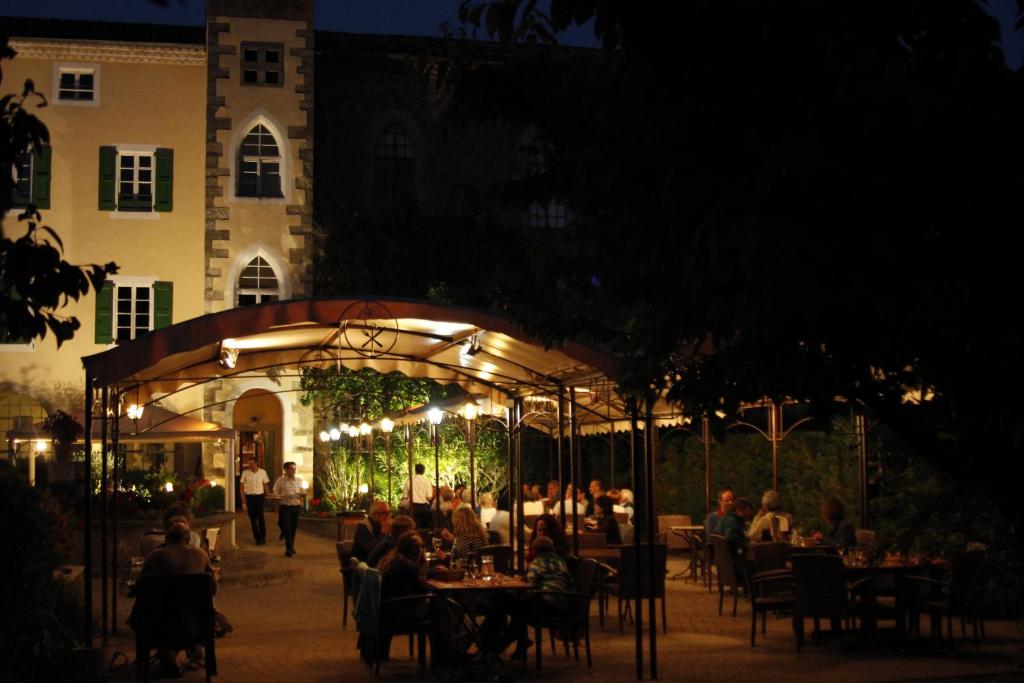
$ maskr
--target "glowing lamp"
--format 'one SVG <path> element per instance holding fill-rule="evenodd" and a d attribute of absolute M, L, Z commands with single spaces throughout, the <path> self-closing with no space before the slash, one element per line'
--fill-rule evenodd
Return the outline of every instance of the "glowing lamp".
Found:
<path fill-rule="evenodd" d="M 380 422 L 380 427 L 381 431 L 387 434 L 392 433 L 395 425 L 393 421 L 385 416 Z"/>
<path fill-rule="evenodd" d="M 475 420 L 478 415 L 478 410 L 477 405 L 473 402 L 467 402 L 464 407 L 464 416 L 466 420 Z"/>
<path fill-rule="evenodd" d="M 331 428 L 328 436 L 332 441 L 336 441 L 341 438 L 341 433 L 338 428 Z"/>
<path fill-rule="evenodd" d="M 353 438 L 358 437 L 360 433 L 359 427 L 355 425 L 351 425 L 348 430 L 348 435 Z"/>
<path fill-rule="evenodd" d="M 127 416 L 129 419 L 136 420 L 140 419 L 142 417 L 144 410 L 144 406 L 137 404 L 132 404 L 128 405 L 127 412 Z"/>
<path fill-rule="evenodd" d="M 358 490 L 359 494 L 364 494 L 368 493 L 369 489 L 369 488 L 368 484 L 364 483 L 359 485 Z"/>
<path fill-rule="evenodd" d="M 322 442 L 326 442 L 330 440 L 331 440 L 331 436 L 329 432 L 325 431 L 321 431 L 319 434 L 319 438 Z"/>
<path fill-rule="evenodd" d="M 172 482 L 166 482 L 164 486 L 164 490 L 168 493 L 172 493 L 174 490 L 174 486 Z"/>
<path fill-rule="evenodd" d="M 362 422 L 359 426 L 359 433 L 362 435 L 368 435 L 372 432 L 372 428 L 367 422 Z"/>
<path fill-rule="evenodd" d="M 431 408 L 428 412 L 428 417 L 431 424 L 436 426 L 440 424 L 442 420 L 443 415 L 443 411 L 438 408 Z"/>
<path fill-rule="evenodd" d="M 36 441 L 35 446 L 35 452 L 44 452 L 47 448 L 47 442 L 41 439 Z"/>

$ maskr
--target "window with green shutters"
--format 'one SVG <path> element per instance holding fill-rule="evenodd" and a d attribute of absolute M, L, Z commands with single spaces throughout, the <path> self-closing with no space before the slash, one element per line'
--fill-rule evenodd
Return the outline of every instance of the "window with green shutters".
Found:
<path fill-rule="evenodd" d="M 12 197 L 13 206 L 26 206 L 33 203 L 38 209 L 50 209 L 51 164 L 52 152 L 50 145 L 42 145 L 33 152 L 24 152 L 16 155 L 14 167 L 14 187 Z"/>
<path fill-rule="evenodd" d="M 173 283 L 164 281 L 154 281 L 137 278 L 116 278 L 105 283 L 97 295 L 95 340 L 98 345 L 132 340 L 150 331 L 171 325 L 173 321 Z"/>
<path fill-rule="evenodd" d="M 141 151 L 104 146 L 99 149 L 99 209 L 105 211 L 134 212 L 171 212 L 173 207 L 173 149 L 158 148 L 153 151 Z"/>

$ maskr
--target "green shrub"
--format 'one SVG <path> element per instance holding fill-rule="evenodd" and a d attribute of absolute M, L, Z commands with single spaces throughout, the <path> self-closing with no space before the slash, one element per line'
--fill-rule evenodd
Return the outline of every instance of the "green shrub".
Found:
<path fill-rule="evenodd" d="M 81 630 L 81 611 L 68 584 L 55 576 L 63 560 L 60 550 L 66 519 L 62 517 L 56 502 L 32 487 L 6 462 L 0 461 L 0 519 L 8 521 L 0 526 L 0 544 L 6 557 L 0 564 L 0 603 L 5 614 L 0 621 L 0 660 L 3 664 L 3 680 L 48 680 L 55 668 L 66 662 L 75 634 Z"/>

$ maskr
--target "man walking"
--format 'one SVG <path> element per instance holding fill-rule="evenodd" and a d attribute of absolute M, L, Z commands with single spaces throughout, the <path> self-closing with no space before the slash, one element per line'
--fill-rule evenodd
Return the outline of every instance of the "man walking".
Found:
<path fill-rule="evenodd" d="M 264 545 L 266 541 L 266 528 L 264 514 L 264 506 L 265 496 L 268 491 L 270 482 L 266 471 L 258 466 L 257 459 L 253 458 L 248 461 L 249 467 L 242 473 L 240 485 L 242 496 L 242 508 L 248 512 L 256 545 Z"/>
<path fill-rule="evenodd" d="M 296 465 L 293 461 L 283 463 L 284 474 L 278 477 L 274 484 L 273 490 L 274 494 L 280 496 L 279 509 L 279 523 L 281 527 L 286 547 L 285 556 L 290 557 L 295 554 L 294 545 L 300 509 L 305 493 L 302 486 L 302 480 L 295 476 Z"/>
<path fill-rule="evenodd" d="M 430 505 L 434 495 L 433 486 L 424 475 L 425 467 L 421 462 L 415 465 L 415 474 L 410 482 L 410 500 L 412 504 L 413 517 L 418 529 L 427 529 L 432 527 L 432 519 Z"/>

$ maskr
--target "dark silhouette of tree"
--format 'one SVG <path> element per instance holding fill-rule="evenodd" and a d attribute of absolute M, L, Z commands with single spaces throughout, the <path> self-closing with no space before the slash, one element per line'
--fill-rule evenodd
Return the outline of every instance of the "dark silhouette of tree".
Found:
<path fill-rule="evenodd" d="M 1005 474 L 1024 453 L 1024 420 L 1018 395 L 1024 379 L 1023 329 L 1017 312 L 1019 257 L 1012 245 L 1021 206 L 1022 77 L 1006 67 L 997 46 L 998 26 L 976 2 L 845 2 L 774 0 L 708 0 L 657 5 L 589 0 L 464 2 L 463 20 L 501 39 L 524 43 L 513 59 L 502 62 L 455 61 L 444 75 L 457 121 L 496 120 L 534 127 L 547 159 L 545 172 L 528 180 L 570 197 L 572 248 L 544 255 L 544 269 L 525 269 L 497 304 L 549 341 L 580 336 L 600 343 L 625 358 L 624 390 L 640 394 L 661 386 L 692 415 L 719 410 L 733 416 L 741 402 L 768 396 L 808 400 L 823 417 L 837 397 L 862 402 L 910 447 L 963 481 L 980 483 L 1018 523 L 1023 521 L 1016 482 Z M 565 27 L 590 22 L 605 50 L 599 55 L 540 47 Z"/>
<path fill-rule="evenodd" d="M 0 326 L 5 342 L 44 338 L 49 330 L 59 345 L 73 337 L 80 324 L 77 318 L 60 315 L 59 310 L 72 299 L 76 300 L 88 293 L 90 286 L 99 290 L 107 274 L 117 273 L 117 264 L 75 266 L 62 259 L 63 245 L 56 231 L 42 224 L 42 216 L 35 205 L 30 204 L 16 215 L 19 225 L 24 223 L 24 234 L 12 238 L 21 230 L 15 230 L 10 215 L 14 186 L 14 171 L 19 155 L 32 152 L 49 143 L 49 133 L 44 123 L 29 110 L 30 105 L 46 106 L 45 96 L 35 91 L 33 81 L 27 80 L 19 93 L 8 94 L 0 98 L 0 237 Z M 14 58 L 16 53 L 9 45 L 7 37 L 0 35 L 0 85 L 3 81 L 2 62 Z"/>

